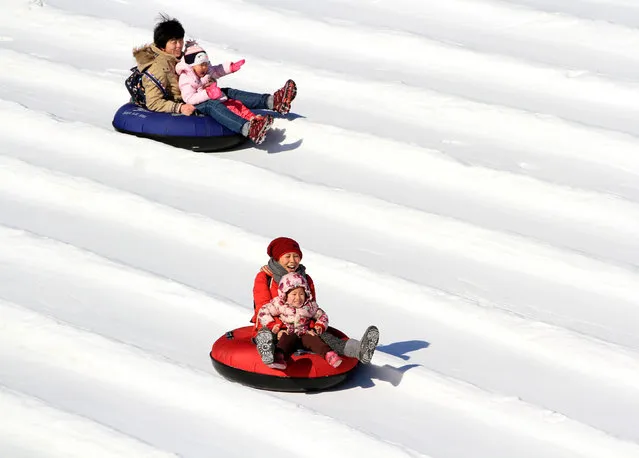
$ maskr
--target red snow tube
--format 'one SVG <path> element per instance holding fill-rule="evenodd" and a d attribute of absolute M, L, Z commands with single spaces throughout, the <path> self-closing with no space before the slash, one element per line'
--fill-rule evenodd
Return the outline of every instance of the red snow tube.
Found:
<path fill-rule="evenodd" d="M 333 368 L 319 355 L 312 353 L 295 354 L 288 362 L 288 368 L 283 371 L 269 368 L 262 361 L 252 340 L 253 326 L 248 326 L 229 331 L 218 339 L 213 345 L 210 356 L 214 366 L 219 373 L 227 379 L 260 389 L 295 392 L 324 390 L 344 382 L 357 366 L 359 361 L 355 358 L 343 357 L 343 363 L 337 368 Z M 342 332 L 333 328 L 328 328 L 333 334 L 342 338 L 347 338 Z"/>

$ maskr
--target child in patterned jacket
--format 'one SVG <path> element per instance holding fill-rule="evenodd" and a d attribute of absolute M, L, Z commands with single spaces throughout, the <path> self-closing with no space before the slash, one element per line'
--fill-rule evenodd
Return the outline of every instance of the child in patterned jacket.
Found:
<path fill-rule="evenodd" d="M 278 290 L 278 296 L 260 309 L 257 318 L 261 326 L 268 328 L 278 337 L 275 353 L 275 361 L 267 366 L 276 369 L 286 369 L 287 365 L 286 361 L 298 348 L 303 348 L 323 356 L 330 365 L 336 368 L 342 363 L 342 359 L 318 336 L 328 328 L 328 315 L 314 302 L 310 288 L 305 278 L 299 273 L 294 272 L 284 275 L 280 280 Z"/>

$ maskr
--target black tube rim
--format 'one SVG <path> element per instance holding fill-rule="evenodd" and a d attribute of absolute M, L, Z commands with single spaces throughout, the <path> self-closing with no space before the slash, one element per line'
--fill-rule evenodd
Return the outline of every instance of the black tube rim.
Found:
<path fill-rule="evenodd" d="M 184 136 L 172 136 L 133 132 L 119 128 L 113 125 L 114 129 L 118 132 L 161 142 L 178 148 L 190 150 L 196 152 L 207 152 L 224 151 L 244 143 L 248 139 L 240 134 L 221 136 L 208 136 L 204 137 Z"/>
<path fill-rule="evenodd" d="M 333 375 L 317 377 L 281 377 L 253 372 L 235 368 L 222 363 L 210 356 L 213 365 L 219 374 L 228 379 L 254 388 L 273 391 L 292 392 L 297 392 L 320 391 L 332 388 L 346 381 L 354 370 L 358 365 L 349 371 Z"/>

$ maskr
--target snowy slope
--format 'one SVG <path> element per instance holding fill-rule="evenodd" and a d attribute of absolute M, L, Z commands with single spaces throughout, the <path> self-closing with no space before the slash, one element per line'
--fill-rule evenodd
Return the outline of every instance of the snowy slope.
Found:
<path fill-rule="evenodd" d="M 627 0 L 377 0 L 243 0 L 129 0 L 4 0 L 0 24 L 0 423 L 0 457 L 186 457 L 309 456 L 321 453 L 336 457 L 639 458 L 639 224 L 639 5 Z M 196 154 L 113 132 L 111 118 L 127 97 L 123 81 L 133 63 L 131 48 L 149 41 L 158 11 L 177 16 L 215 60 L 247 58 L 242 71 L 224 78 L 225 85 L 270 92 L 292 76 L 300 89 L 290 117 L 278 119 L 265 144 L 221 154 Z M 252 309 L 251 285 L 271 238 L 286 234 L 300 241 L 322 305 L 335 325 L 356 338 L 372 322 L 383 332 L 375 359 L 342 388 L 318 394 L 283 394 L 253 390 L 224 380 L 212 369 L 208 356 L 211 344 L 222 332 L 247 323 Z M 293 442 L 275 435 L 274 423 L 308 436 Z"/>

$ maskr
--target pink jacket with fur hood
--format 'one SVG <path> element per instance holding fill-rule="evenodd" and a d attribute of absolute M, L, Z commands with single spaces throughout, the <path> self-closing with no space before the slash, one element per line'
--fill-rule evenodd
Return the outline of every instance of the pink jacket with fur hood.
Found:
<path fill-rule="evenodd" d="M 322 333 L 328 326 L 328 317 L 324 311 L 315 302 L 308 284 L 304 277 L 300 273 L 292 272 L 283 276 L 280 281 L 278 291 L 278 296 L 260 308 L 257 318 L 260 324 L 270 329 L 276 324 L 274 317 L 278 316 L 284 325 L 282 329 L 286 329 L 290 333 L 294 333 L 298 335 L 302 335 L 308 332 L 312 323 L 313 327 L 319 325 L 322 329 Z M 286 304 L 287 293 L 298 287 L 304 287 L 306 295 L 306 300 L 304 304 L 297 308 L 291 305 Z"/>
<path fill-rule="evenodd" d="M 204 86 L 208 83 L 217 85 L 217 79 L 231 73 L 231 62 L 227 62 L 214 66 L 210 64 L 207 74 L 200 79 L 195 73 L 192 67 L 186 64 L 183 57 L 176 65 L 176 71 L 179 76 L 179 88 L 181 92 L 182 98 L 185 102 L 194 105 L 200 104 L 210 99 Z M 223 93 L 218 100 L 225 101 L 228 99 Z"/>

